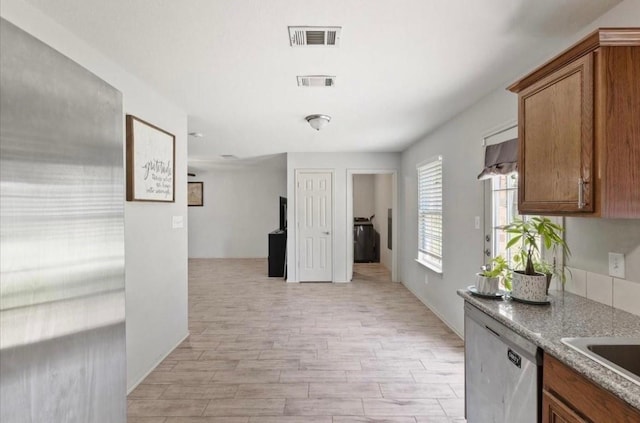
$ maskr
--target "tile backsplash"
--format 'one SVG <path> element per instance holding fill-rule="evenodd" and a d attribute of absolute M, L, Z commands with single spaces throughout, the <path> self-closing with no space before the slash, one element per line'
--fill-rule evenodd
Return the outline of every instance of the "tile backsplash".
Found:
<path fill-rule="evenodd" d="M 640 283 L 614 278 L 613 281 L 613 306 L 620 309 L 627 311 L 634 314 L 640 315 Z"/>
<path fill-rule="evenodd" d="M 586 298 L 611 306 L 613 306 L 613 277 L 602 275 L 590 272 L 586 272 Z"/>
<path fill-rule="evenodd" d="M 640 283 L 629 281 L 574 268 L 568 268 L 566 285 L 564 290 L 616 308 L 638 315 L 640 315 Z M 557 288 L 561 289 L 561 285 L 557 283 Z"/>
<path fill-rule="evenodd" d="M 580 269 L 568 268 L 567 266 L 567 278 L 565 286 L 565 290 L 572 293 L 585 297 L 587 296 L 587 292 L 586 271 Z M 561 290 L 561 286 L 557 288 Z"/>

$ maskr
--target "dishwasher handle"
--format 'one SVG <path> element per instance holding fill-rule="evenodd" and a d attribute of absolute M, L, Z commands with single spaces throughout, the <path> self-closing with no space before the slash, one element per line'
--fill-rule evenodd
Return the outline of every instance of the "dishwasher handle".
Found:
<path fill-rule="evenodd" d="M 501 338 L 501 335 L 499 333 L 492 329 L 487 325 L 485 325 L 485 329 L 486 329 L 495 335 L 496 337 Z"/>

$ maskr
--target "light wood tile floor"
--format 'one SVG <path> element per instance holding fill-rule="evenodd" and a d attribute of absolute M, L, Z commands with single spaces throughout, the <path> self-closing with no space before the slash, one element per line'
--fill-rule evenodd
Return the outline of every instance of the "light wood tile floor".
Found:
<path fill-rule="evenodd" d="M 389 273 L 379 264 L 355 264 L 354 281 L 349 284 L 312 283 L 288 284 L 279 278 L 268 278 L 266 259 L 197 259 L 189 261 L 189 338 L 173 351 L 128 397 L 128 423 L 283 423 L 428 422 L 441 423 L 464 422 L 463 381 L 463 342 L 401 284 L 390 282 Z"/>

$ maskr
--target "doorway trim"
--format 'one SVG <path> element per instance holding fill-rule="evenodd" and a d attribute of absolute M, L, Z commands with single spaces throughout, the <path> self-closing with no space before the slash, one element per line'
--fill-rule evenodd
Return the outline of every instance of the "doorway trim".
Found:
<path fill-rule="evenodd" d="M 347 232 L 346 236 L 347 240 L 347 280 L 352 282 L 353 276 L 353 221 L 354 217 L 353 206 L 353 176 L 357 174 L 376 174 L 392 175 L 392 211 L 393 215 L 392 224 L 392 262 L 391 277 L 393 282 L 398 282 L 398 223 L 399 219 L 398 212 L 398 196 L 397 177 L 398 171 L 394 169 L 347 169 L 346 200 L 346 224 Z"/>

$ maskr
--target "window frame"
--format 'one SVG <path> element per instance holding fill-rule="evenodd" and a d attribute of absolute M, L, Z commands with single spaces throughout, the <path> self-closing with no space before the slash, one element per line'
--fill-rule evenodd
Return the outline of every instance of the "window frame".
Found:
<path fill-rule="evenodd" d="M 417 256 L 416 261 L 422 265 L 439 274 L 443 274 L 443 248 L 444 244 L 443 235 L 443 212 L 444 206 L 443 193 L 443 159 L 442 155 L 437 155 L 416 165 L 417 183 L 417 226 L 418 235 Z M 430 183 L 435 186 L 439 186 L 439 198 L 431 199 L 435 201 L 432 207 L 426 207 L 423 210 L 422 206 L 428 199 L 423 197 L 424 192 L 422 189 L 424 183 Z M 423 215 L 436 216 L 436 221 L 439 221 L 439 227 L 435 225 L 429 225 L 427 220 L 423 221 Z M 425 181 L 423 177 L 423 173 L 435 173 L 435 175 Z M 423 239 L 427 232 L 435 233 L 427 239 Z M 429 249 L 429 240 L 431 243 L 431 249 Z M 423 224 L 428 226 L 423 229 Z M 428 231 L 429 227 L 434 230 Z"/>
<path fill-rule="evenodd" d="M 486 214 L 487 212 L 490 220 L 485 219 L 485 236 L 489 235 L 490 237 L 485 248 L 489 248 L 490 256 L 484 255 L 483 258 L 485 264 L 498 255 L 502 255 L 507 259 L 510 269 L 514 267 L 513 255 L 509 252 L 496 251 L 496 232 L 501 230 L 504 225 L 496 225 L 496 214 L 495 206 L 497 202 L 495 197 L 496 193 L 501 192 L 507 193 L 511 191 L 512 195 L 506 194 L 507 202 L 505 205 L 509 211 L 512 211 L 511 207 L 515 205 L 515 218 L 526 220 L 532 217 L 537 216 L 549 218 L 552 222 L 565 228 L 565 221 L 563 217 L 559 216 L 531 215 L 523 215 L 519 214 L 517 209 L 518 187 L 517 183 L 512 185 L 505 181 L 505 188 L 496 188 L 496 179 L 503 177 L 507 178 L 514 174 L 510 173 L 505 175 L 496 175 L 489 178 L 485 182 L 485 202 L 484 209 Z M 541 241 L 538 246 L 540 251 L 541 257 L 548 262 L 554 262 L 556 266 L 563 268 L 565 260 L 563 252 L 559 249 L 554 252 L 547 250 Z M 505 234 L 504 245 L 508 242 L 511 237 Z M 555 274 L 552 279 L 552 283 L 559 283 Z M 508 203 L 509 198 L 515 200 L 513 204 Z M 507 224 L 510 222 L 503 222 Z"/>
<path fill-rule="evenodd" d="M 514 263 L 512 257 L 512 251 L 506 251 L 496 248 L 499 241 L 499 232 L 502 232 L 505 226 L 513 222 L 513 218 L 518 219 L 525 219 L 528 217 L 519 214 L 517 207 L 517 199 L 518 187 L 517 182 L 518 172 L 514 172 L 504 175 L 495 175 L 487 179 L 489 193 L 490 223 L 490 233 L 491 243 L 490 248 L 491 254 L 490 258 L 494 258 L 498 255 L 503 255 L 511 267 Z M 504 193 L 506 201 L 500 204 L 506 208 L 505 222 L 501 222 L 497 214 L 496 206 L 499 202 L 496 196 L 500 193 Z M 503 232 L 504 239 L 503 242 L 505 246 L 511 237 L 507 234 Z M 497 186 L 499 178 L 505 178 L 504 187 Z M 515 184 L 508 181 L 515 173 L 516 177 Z M 513 200 L 510 203 L 509 199 Z"/>

